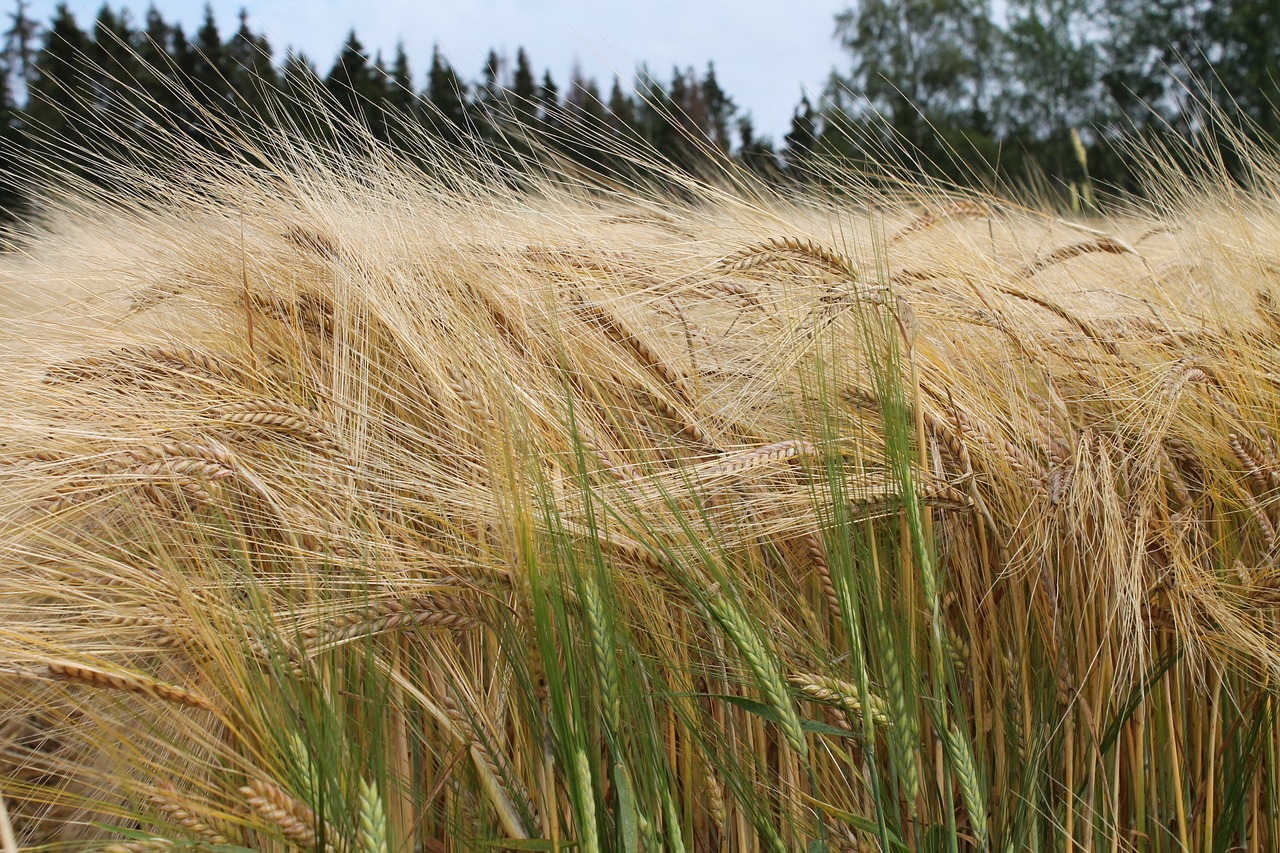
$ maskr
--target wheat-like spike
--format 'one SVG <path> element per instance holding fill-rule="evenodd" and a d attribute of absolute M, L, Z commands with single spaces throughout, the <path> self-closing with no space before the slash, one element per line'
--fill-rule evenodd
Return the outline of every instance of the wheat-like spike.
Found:
<path fill-rule="evenodd" d="M 405 601 L 388 601 L 355 613 L 347 614 L 331 620 L 323 627 L 306 629 L 303 633 L 304 642 L 311 650 L 339 644 L 354 638 L 373 635 L 408 627 L 426 627 L 456 630 L 464 630 L 478 627 L 482 624 L 471 608 L 454 599 L 419 596 Z"/>
<path fill-rule="evenodd" d="M 192 349 L 157 346 L 119 347 L 102 354 L 84 356 L 55 364 L 46 370 L 44 381 L 51 384 L 80 382 L 98 379 L 134 379 L 142 377 L 161 377 L 167 374 L 180 374 L 230 383 L 243 383 L 250 375 L 249 370 L 228 354 L 207 354 Z"/>
<path fill-rule="evenodd" d="M 743 271 L 770 265 L 776 265 L 781 261 L 800 261 L 811 266 L 823 269 L 840 276 L 855 280 L 859 278 L 857 267 L 845 256 L 820 244 L 814 240 L 788 236 L 768 239 L 744 248 L 725 257 L 719 263 L 724 269 L 732 271 Z"/>
<path fill-rule="evenodd" d="M 944 419 L 925 410 L 924 415 L 926 427 L 937 440 L 942 449 L 955 461 L 960 472 L 965 473 L 972 472 L 973 467 L 969 452 L 962 438 L 952 426 Z"/>
<path fill-rule="evenodd" d="M 133 448 L 92 465 L 95 470 L 108 474 L 129 473 L 146 496 L 158 505 L 167 507 L 171 502 L 146 478 L 162 478 L 173 483 L 191 502 L 206 503 L 213 501 L 208 484 L 238 476 L 239 471 L 229 451 L 212 442 L 161 442 Z M 106 484 L 101 481 L 77 480 L 64 484 L 38 503 L 50 511 L 57 511 L 75 505 Z M 258 491 L 257 485 L 249 480 L 249 485 Z"/>
<path fill-rule="evenodd" d="M 621 730 L 621 682 L 617 661 L 617 651 L 614 640 L 609 632 L 610 612 L 602 595 L 595 576 L 590 570 L 585 570 L 580 582 L 583 609 L 586 615 L 601 696 L 602 709 L 605 721 L 615 732 Z"/>
<path fill-rule="evenodd" d="M 276 784 L 259 778 L 238 789 L 249 806 L 261 816 L 279 827 L 285 837 L 304 850 L 314 850 L 317 844 L 319 823 L 315 812 L 308 806 L 288 793 Z M 331 841 L 325 845 L 326 851 L 335 851 L 335 846 Z"/>
<path fill-rule="evenodd" d="M 474 415 L 481 424 L 491 429 L 497 429 L 497 422 L 489 406 L 487 398 L 481 389 L 473 383 L 465 372 L 453 366 L 447 366 L 446 371 L 448 385 Z"/>
<path fill-rule="evenodd" d="M 176 473 L 205 473 L 212 478 L 220 478 L 237 474 L 237 463 L 229 451 L 218 444 L 209 441 L 200 443 L 194 442 L 158 442 L 128 449 L 118 456 L 106 459 L 100 468 L 109 473 L 127 470 L 137 470 L 145 466 L 158 465 L 174 465 Z"/>
<path fill-rule="evenodd" d="M 719 279 L 714 279 L 701 284 L 704 289 L 713 293 L 723 295 L 738 300 L 746 306 L 763 311 L 763 307 L 754 289 L 742 283 Z"/>
<path fill-rule="evenodd" d="M 214 492 L 212 487 L 216 484 L 181 474 L 166 466 L 164 473 L 171 474 L 169 485 L 181 495 L 180 498 L 171 491 L 159 488 L 155 482 L 145 482 L 139 485 L 139 491 L 158 507 L 165 509 L 186 506 L 208 505 L 214 502 Z"/>
<path fill-rule="evenodd" d="M 802 759 L 808 754 L 807 742 L 796 707 L 787 690 L 775 657 L 763 643 L 740 608 L 716 589 L 706 597 L 706 604 L 713 618 L 733 644 L 752 673 L 763 694 L 779 716 L 783 736 Z"/>
<path fill-rule="evenodd" d="M 1162 397 L 1171 404 L 1177 401 L 1185 387 L 1191 383 L 1210 383 L 1215 381 L 1203 367 L 1190 360 L 1182 359 L 1171 369 L 1165 380 Z"/>
<path fill-rule="evenodd" d="M 164 851 L 173 850 L 176 846 L 173 841 L 160 837 L 153 837 L 144 840 L 114 844 L 102 849 L 102 853 L 147 853 L 147 851 Z"/>
<path fill-rule="evenodd" d="M 314 229 L 294 224 L 284 232 L 283 237 L 296 247 L 317 256 L 326 261 L 334 261 L 339 257 L 338 242 L 332 237 Z"/>
<path fill-rule="evenodd" d="M 1092 253 L 1131 254 L 1135 251 L 1126 244 L 1106 236 L 1100 236 L 1093 239 L 1062 247 L 1035 258 L 1018 272 L 1020 278 L 1030 278 L 1049 267 L 1082 255 Z"/>
<path fill-rule="evenodd" d="M 969 644 L 950 623 L 944 620 L 944 638 L 946 650 L 957 672 L 962 675 L 967 672 L 971 651 Z"/>
<path fill-rule="evenodd" d="M 303 292 L 292 300 L 270 295 L 254 294 L 250 300 L 253 307 L 265 316 L 313 335 L 323 338 L 330 338 L 336 329 L 335 308 L 332 300 L 327 295 L 311 292 Z"/>
<path fill-rule="evenodd" d="M 971 436 L 976 442 L 984 447 L 991 456 L 1002 459 L 1014 473 L 1019 474 L 1024 484 L 1033 486 L 1037 491 L 1044 489 L 1046 473 L 1042 464 L 1033 458 L 1017 444 L 1007 438 L 998 442 L 990 438 L 977 428 L 973 423 L 957 406 L 952 405 L 952 418 L 962 439 Z"/>
<path fill-rule="evenodd" d="M 910 235 L 918 233 L 946 220 L 988 217 L 992 212 L 990 206 L 981 202 L 963 199 L 950 202 L 917 217 L 892 236 L 886 243 L 891 245 Z"/>
<path fill-rule="evenodd" d="M 172 703 L 184 705 L 214 712 L 215 708 L 210 701 L 196 692 L 162 682 L 134 673 L 107 672 L 103 670 L 67 662 L 50 662 L 34 672 L 39 676 L 42 668 L 45 679 L 80 684 L 148 696 Z"/>
<path fill-rule="evenodd" d="M 1251 494 L 1245 494 L 1245 506 L 1262 531 L 1266 541 L 1268 553 L 1275 553 L 1280 543 L 1280 538 L 1275 525 L 1257 497 Z"/>
<path fill-rule="evenodd" d="M 387 815 L 382 797 L 375 783 L 361 779 L 359 785 L 359 812 L 358 853 L 390 853 L 387 825 Z"/>
<path fill-rule="evenodd" d="M 660 392 L 650 390 L 616 373 L 611 371 L 608 376 L 614 384 L 628 392 L 653 414 L 678 426 L 680 433 L 690 440 L 715 450 L 718 446 L 712 437 L 701 425 L 678 409 Z"/>
<path fill-rule="evenodd" d="M 1192 506 L 1193 499 L 1185 481 L 1174 462 L 1168 449 L 1169 443 L 1167 437 L 1160 449 L 1159 458 L 1159 463 L 1165 482 L 1176 502 L 1176 510 Z"/>
<path fill-rule="evenodd" d="M 799 440 L 785 440 L 725 457 L 707 469 L 704 474 L 709 477 L 737 474 L 748 470 L 799 457 L 812 457 L 818 452 L 811 443 Z"/>
<path fill-rule="evenodd" d="M 598 328 L 612 341 L 630 352 L 641 366 L 651 371 L 667 386 L 677 393 L 687 401 L 689 397 L 683 378 L 671 367 L 644 341 L 625 326 L 621 320 L 596 303 L 576 300 L 573 309 L 577 315 Z"/>
<path fill-rule="evenodd" d="M 867 484 L 854 484 L 851 489 L 850 506 L 865 512 L 901 505 L 902 495 L 898 488 L 878 482 Z M 916 483 L 917 499 L 923 504 L 945 508 L 965 509 L 972 505 L 972 499 L 967 493 L 946 483 L 928 482 Z"/>
<path fill-rule="evenodd" d="M 713 822 L 718 827 L 724 827 L 727 813 L 723 789 L 713 769 L 709 766 L 704 766 L 703 779 L 705 786 L 705 792 L 707 796 L 707 811 Z"/>
<path fill-rule="evenodd" d="M 1245 595 L 1250 606 L 1257 607 L 1275 607 L 1280 605 L 1280 572 L 1273 566 L 1265 566 L 1252 569 L 1247 569 L 1237 561 L 1237 569 L 1241 577 Z"/>
<path fill-rule="evenodd" d="M 810 699 L 837 706 L 861 718 L 864 713 L 857 686 L 836 678 L 807 673 L 798 673 L 788 677 L 788 681 Z M 871 710 L 871 718 L 877 725 L 888 727 L 892 725 L 887 703 L 881 698 L 869 694 L 869 706 Z"/>
<path fill-rule="evenodd" d="M 665 573 L 669 571 L 669 567 L 648 548 L 643 545 L 610 533 L 599 532 L 595 537 L 601 545 L 607 546 L 611 550 L 655 572 Z"/>
<path fill-rule="evenodd" d="M 916 709 L 910 706 L 910 701 L 907 695 L 907 685 L 895 639 L 881 620 L 876 620 L 873 626 L 885 665 L 884 669 L 887 706 L 891 712 L 891 723 L 888 734 L 888 744 L 895 753 L 908 803 L 913 803 L 919 794 L 920 782 L 916 759 L 918 746 L 916 736 L 917 730 Z"/>
<path fill-rule="evenodd" d="M 834 618 L 838 619 L 842 617 L 840 598 L 835 587 L 827 552 L 821 537 L 818 533 L 811 532 L 804 535 L 803 540 L 805 551 L 811 561 L 818 576 L 827 608 Z"/>
<path fill-rule="evenodd" d="M 342 455 L 341 447 L 320 423 L 312 411 L 283 400 L 265 399 L 246 401 L 215 406 L 207 411 L 207 415 L 227 425 L 294 435 L 326 457 L 333 458 Z"/>
<path fill-rule="evenodd" d="M 1244 469 L 1257 493 L 1264 494 L 1280 483 L 1280 470 L 1267 457 L 1266 453 L 1251 437 L 1235 432 L 1228 432 L 1229 444 L 1234 454 Z"/>
<path fill-rule="evenodd" d="M 954 724 L 940 732 L 953 771 L 970 819 L 970 825 L 978 841 L 978 849 L 986 849 L 988 837 L 987 812 L 986 799 L 979 782 L 975 760 L 969 744 Z"/>
<path fill-rule="evenodd" d="M 153 805 L 169 819 L 212 844 L 231 844 L 230 839 L 201 820 L 189 806 L 183 802 L 182 795 L 172 783 L 161 781 L 153 788 L 150 799 Z"/>
<path fill-rule="evenodd" d="M 1065 501 L 1074 482 L 1076 470 L 1074 465 L 1064 463 L 1051 465 L 1046 480 L 1046 489 L 1051 504 L 1058 505 Z"/>
<path fill-rule="evenodd" d="M 528 837 L 528 831 L 512 800 L 508 786 L 515 786 L 515 796 L 519 798 L 528 816 L 538 822 L 538 811 L 531 797 L 521 784 L 506 756 L 492 751 L 488 745 L 491 739 L 481 728 L 482 722 L 477 718 L 473 720 L 453 697 L 446 694 L 442 698 L 440 704 L 454 725 L 456 735 L 466 743 L 480 773 L 482 783 L 503 820 L 508 830 L 517 829 L 519 837 Z"/>

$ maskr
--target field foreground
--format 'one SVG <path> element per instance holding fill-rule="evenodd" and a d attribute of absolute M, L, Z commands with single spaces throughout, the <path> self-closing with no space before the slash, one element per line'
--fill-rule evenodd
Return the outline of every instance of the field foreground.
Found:
<path fill-rule="evenodd" d="M 994 199 L 850 192 L 844 200 L 761 199 L 688 183 L 678 201 L 636 193 L 587 193 L 560 181 L 517 191 L 455 175 L 433 181 L 388 158 L 329 157 L 295 150 L 236 168 L 148 167 L 134 196 L 68 192 L 0 263 L 0 793 L 0 848 L 401 851 L 524 850 L 1276 849 L 1280 844 L 1280 734 L 1275 701 L 1280 662 L 1280 405 L 1280 212 L 1266 194 L 1189 190 L 1123 219 L 1074 223 Z"/>

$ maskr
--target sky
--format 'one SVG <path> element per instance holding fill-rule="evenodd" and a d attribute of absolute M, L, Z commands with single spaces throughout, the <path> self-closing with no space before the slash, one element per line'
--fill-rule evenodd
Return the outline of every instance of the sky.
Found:
<path fill-rule="evenodd" d="M 751 116 L 757 133 L 780 140 L 803 93 L 820 94 L 832 69 L 848 65 L 833 37 L 835 13 L 848 6 L 850 0 L 643 0 L 621 3 L 604 0 L 346 0 L 214 0 L 212 6 L 224 38 L 236 28 L 239 8 L 247 9 L 252 30 L 266 34 L 279 56 L 286 47 L 305 53 L 323 74 L 328 71 L 339 48 L 352 28 L 371 55 L 380 50 L 389 61 L 398 41 L 403 41 L 419 88 L 425 85 L 425 75 L 435 43 L 466 80 L 479 79 L 490 47 L 513 61 L 517 48 L 524 47 L 538 75 L 547 67 L 563 92 L 575 63 L 607 93 L 616 74 L 630 86 L 637 64 L 644 61 L 659 80 L 669 81 L 673 67 L 693 66 L 700 74 L 712 60 L 722 88 Z M 190 37 L 201 21 L 205 0 L 155 0 L 166 20 L 180 22 Z M 68 0 L 82 28 L 90 26 L 102 0 Z M 112 8 L 128 7 L 136 25 L 144 19 L 147 0 L 110 0 Z M 46 24 L 56 0 L 35 0 L 30 12 Z"/>

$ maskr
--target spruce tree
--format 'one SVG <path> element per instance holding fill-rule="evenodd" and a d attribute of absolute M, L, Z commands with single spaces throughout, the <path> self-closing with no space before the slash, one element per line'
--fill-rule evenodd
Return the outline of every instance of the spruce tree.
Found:
<path fill-rule="evenodd" d="M 558 88 L 554 81 L 549 70 L 546 70 L 538 90 L 537 99 L 537 122 L 544 132 L 550 132 L 556 127 L 560 120 L 561 110 Z"/>
<path fill-rule="evenodd" d="M 279 84 L 272 58 L 272 48 L 265 36 L 253 32 L 249 27 L 247 11 L 242 8 L 239 13 L 239 26 L 224 46 L 228 75 L 231 88 L 241 112 L 248 116 L 264 116 L 268 101 Z"/>
<path fill-rule="evenodd" d="M 137 38 L 130 24 L 127 8 L 115 13 L 105 2 L 100 9 L 94 25 L 93 38 L 90 54 L 90 75 L 92 82 L 95 111 L 102 117 L 119 118 L 128 104 L 137 104 L 140 72 L 137 56 Z"/>
<path fill-rule="evenodd" d="M 433 51 L 432 62 L 428 76 L 427 99 L 431 107 L 427 122 L 446 143 L 457 145 L 461 143 L 468 125 L 468 104 L 466 87 L 436 44 Z"/>
<path fill-rule="evenodd" d="M 717 79 L 713 62 L 708 62 L 707 69 L 701 81 L 701 101 L 705 109 L 705 123 L 702 129 L 712 147 L 724 155 L 728 155 L 732 142 L 729 129 L 737 107 L 720 86 Z"/>
<path fill-rule="evenodd" d="M 409 59 L 402 42 L 397 42 L 396 51 L 390 71 L 386 95 L 386 101 L 390 109 L 404 121 L 412 123 L 416 121 L 417 109 L 417 101 Z"/>
<path fill-rule="evenodd" d="M 535 117 L 535 104 L 537 96 L 537 87 L 528 56 L 523 48 L 518 48 L 516 56 L 515 68 L 512 76 L 511 89 L 511 97 L 515 117 L 522 123 L 529 125 Z"/>
<path fill-rule="evenodd" d="M 0 64 L 0 151 L 4 152 L 0 159 L 0 222 L 11 219 L 18 200 L 17 182 L 18 176 L 11 171 L 22 159 L 15 148 L 19 143 L 16 121 L 16 106 L 12 97 L 9 83 L 11 76 L 16 76 L 16 71 L 11 72 L 11 58 L 5 55 L 4 62 Z"/>
<path fill-rule="evenodd" d="M 219 111 L 224 111 L 232 95 L 229 85 L 229 69 L 224 44 L 220 35 L 211 5 L 205 4 L 202 21 L 191 43 L 191 82 L 200 102 Z"/>
<path fill-rule="evenodd" d="M 87 126 L 89 117 L 90 88 L 88 74 L 90 43 L 89 36 L 80 28 L 66 3 L 61 1 L 56 8 L 35 59 L 23 124 L 30 134 L 48 141 L 73 135 L 75 128 Z"/>
<path fill-rule="evenodd" d="M 8 14 L 11 26 L 4 32 L 3 58 L 9 93 L 13 104 L 19 103 L 26 97 L 27 89 L 34 75 L 37 50 L 36 43 L 39 33 L 38 23 L 28 14 L 29 0 L 17 0 L 14 11 Z"/>
<path fill-rule="evenodd" d="M 806 94 L 793 113 L 789 130 L 784 139 L 783 159 L 789 178 L 800 181 L 809 180 L 812 176 L 811 168 L 818 142 L 818 131 L 816 114 Z"/>
<path fill-rule="evenodd" d="M 630 94 L 624 90 L 619 78 L 615 76 L 612 86 L 608 104 L 608 108 L 611 125 L 616 131 L 630 135 L 635 133 L 636 125 L 636 104 Z"/>
<path fill-rule="evenodd" d="M 380 107 L 380 99 L 374 91 L 378 86 L 374 69 L 370 64 L 369 57 L 354 30 L 351 30 L 324 82 L 325 87 L 334 101 L 349 117 L 371 125 L 371 120 Z"/>

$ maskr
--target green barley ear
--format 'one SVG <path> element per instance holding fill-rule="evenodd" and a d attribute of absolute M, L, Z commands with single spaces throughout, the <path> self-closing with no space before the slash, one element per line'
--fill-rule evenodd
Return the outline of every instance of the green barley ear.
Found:
<path fill-rule="evenodd" d="M 359 853 L 389 853 L 387 830 L 387 816 L 384 802 L 375 783 L 361 780 L 359 794 L 359 830 L 358 835 Z"/>
<path fill-rule="evenodd" d="M 970 825 L 978 841 L 978 849 L 986 849 L 988 841 L 987 811 L 986 798 L 980 783 L 973 753 L 968 742 L 954 724 L 942 732 L 945 749 L 970 818 Z"/>
<path fill-rule="evenodd" d="M 733 644 L 746 663 L 768 703 L 778 715 L 784 736 L 795 751 L 803 758 L 808 754 L 807 743 L 797 709 L 790 696 L 775 657 L 760 639 L 747 617 L 735 603 L 715 589 L 707 596 L 706 604 L 713 618 Z"/>

